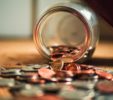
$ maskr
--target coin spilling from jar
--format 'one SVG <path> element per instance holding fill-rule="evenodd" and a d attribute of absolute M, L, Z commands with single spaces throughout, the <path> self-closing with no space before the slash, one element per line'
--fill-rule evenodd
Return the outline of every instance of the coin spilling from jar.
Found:
<path fill-rule="evenodd" d="M 50 48 L 51 50 L 51 59 L 53 61 L 49 63 L 51 64 L 45 64 L 39 65 L 41 64 L 36 64 L 26 65 L 19 69 L 3 69 L 1 66 L 0 77 L 0 100 L 7 100 L 11 99 L 16 100 L 112 100 L 113 96 L 113 72 L 108 72 L 101 69 L 93 65 L 79 64 L 73 61 L 73 56 L 77 53 L 76 49 L 79 50 L 79 49 L 72 47 L 60 46 L 58 47 L 54 47 Z M 69 52 L 74 52 L 75 54 L 74 55 Z M 5 94 L 3 93 L 6 92 Z"/>

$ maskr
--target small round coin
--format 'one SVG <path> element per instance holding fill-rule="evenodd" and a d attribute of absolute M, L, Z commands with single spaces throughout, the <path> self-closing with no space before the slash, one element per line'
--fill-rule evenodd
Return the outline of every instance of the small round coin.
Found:
<path fill-rule="evenodd" d="M 109 94 L 112 93 L 113 95 L 113 82 L 108 80 L 102 80 L 104 81 L 99 81 L 96 85 L 96 89 L 101 93 Z"/>

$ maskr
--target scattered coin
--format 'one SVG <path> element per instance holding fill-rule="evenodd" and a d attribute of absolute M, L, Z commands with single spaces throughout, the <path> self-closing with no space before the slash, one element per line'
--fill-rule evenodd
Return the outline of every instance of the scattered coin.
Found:
<path fill-rule="evenodd" d="M 50 79 L 55 73 L 55 72 L 49 69 L 45 68 L 40 68 L 39 70 L 38 68 L 38 73 L 40 76 L 41 77 L 46 79 Z"/>
<path fill-rule="evenodd" d="M 15 80 L 14 79 L 2 78 L 0 80 L 0 87 L 11 87 L 15 85 Z"/>
<path fill-rule="evenodd" d="M 111 94 L 112 93 L 113 95 L 113 82 L 112 81 L 104 80 L 103 81 L 99 81 L 96 85 L 96 88 L 99 92 L 104 93 Z"/>

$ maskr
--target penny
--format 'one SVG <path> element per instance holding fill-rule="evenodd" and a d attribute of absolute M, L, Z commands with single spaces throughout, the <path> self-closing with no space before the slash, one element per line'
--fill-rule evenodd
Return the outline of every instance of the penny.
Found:
<path fill-rule="evenodd" d="M 95 71 L 92 69 L 88 69 L 90 70 L 83 70 L 82 69 L 81 74 L 95 74 Z"/>
<path fill-rule="evenodd" d="M 61 60 L 62 61 L 65 63 L 71 63 L 75 61 L 70 57 L 62 57 Z"/>
<path fill-rule="evenodd" d="M 73 73 L 69 71 L 61 70 L 63 71 L 56 71 L 55 75 L 54 76 L 54 77 L 59 78 L 60 78 L 73 77 Z"/>
<path fill-rule="evenodd" d="M 78 64 L 72 63 L 70 63 L 66 65 L 64 69 L 68 71 L 80 71 L 81 69 L 81 68 Z"/>
<path fill-rule="evenodd" d="M 103 78 L 110 80 L 112 80 L 113 79 L 113 75 L 110 73 L 100 70 L 96 70 L 96 74 Z"/>
<path fill-rule="evenodd" d="M 50 79 L 54 74 L 55 76 L 55 72 L 49 69 L 45 68 L 40 68 L 39 70 L 38 68 L 38 73 L 40 76 L 41 77 L 46 79 Z"/>
<path fill-rule="evenodd" d="M 65 62 L 74 62 L 74 56 L 80 51 L 77 47 L 73 47 L 64 45 L 61 45 L 57 46 L 53 46 L 49 48 L 51 49 L 49 49 L 51 53 L 50 57 L 51 55 L 51 60 L 54 61 L 58 59 L 60 59 Z"/>
<path fill-rule="evenodd" d="M 64 53 L 54 53 L 51 55 L 51 59 L 55 59 L 60 58 L 62 57 Z"/>
<path fill-rule="evenodd" d="M 62 70 L 64 65 L 64 62 L 61 60 L 57 60 L 52 62 L 50 67 L 51 67 L 52 70 L 57 71 Z"/>
<path fill-rule="evenodd" d="M 113 95 L 113 82 L 112 81 L 104 80 L 103 81 L 99 81 L 96 85 L 96 88 L 99 92 L 104 93 L 110 94 L 111 92 Z"/>
<path fill-rule="evenodd" d="M 82 70 L 93 69 L 96 67 L 91 65 L 80 64 L 80 66 Z"/>

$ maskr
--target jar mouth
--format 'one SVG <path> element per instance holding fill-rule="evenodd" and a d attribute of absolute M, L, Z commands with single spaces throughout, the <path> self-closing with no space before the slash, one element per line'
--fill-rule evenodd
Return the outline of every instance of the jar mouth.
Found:
<path fill-rule="evenodd" d="M 84 42 L 80 48 L 80 52 L 77 53 L 74 58 L 74 61 L 77 61 L 82 58 L 87 51 L 90 45 L 91 39 L 91 33 L 90 26 L 87 21 L 87 20 L 84 16 L 83 14 L 76 10 L 72 8 L 64 6 L 57 6 L 55 7 L 50 9 L 45 12 L 36 25 L 34 29 L 34 35 L 33 33 L 34 39 L 34 41 L 38 50 L 41 54 L 43 56 L 48 59 L 50 59 L 51 52 L 49 50 L 47 45 L 46 44 L 45 38 L 47 37 L 47 34 L 44 38 L 43 36 L 44 32 L 46 35 L 46 31 L 45 32 L 42 26 L 45 24 L 46 24 L 46 23 L 45 19 L 46 20 L 50 17 L 51 20 L 51 17 L 50 16 L 54 14 L 57 13 L 62 12 L 67 13 L 77 18 L 82 22 L 84 30 L 85 38 L 84 37 Z M 55 46 L 53 45 L 57 46 L 61 44 L 55 44 L 50 46 Z M 46 30 L 51 30 L 52 29 L 48 29 Z M 75 45 L 70 45 L 73 46 Z M 49 35 L 51 35 L 50 33 Z M 49 31 L 48 32 L 49 34 Z"/>

